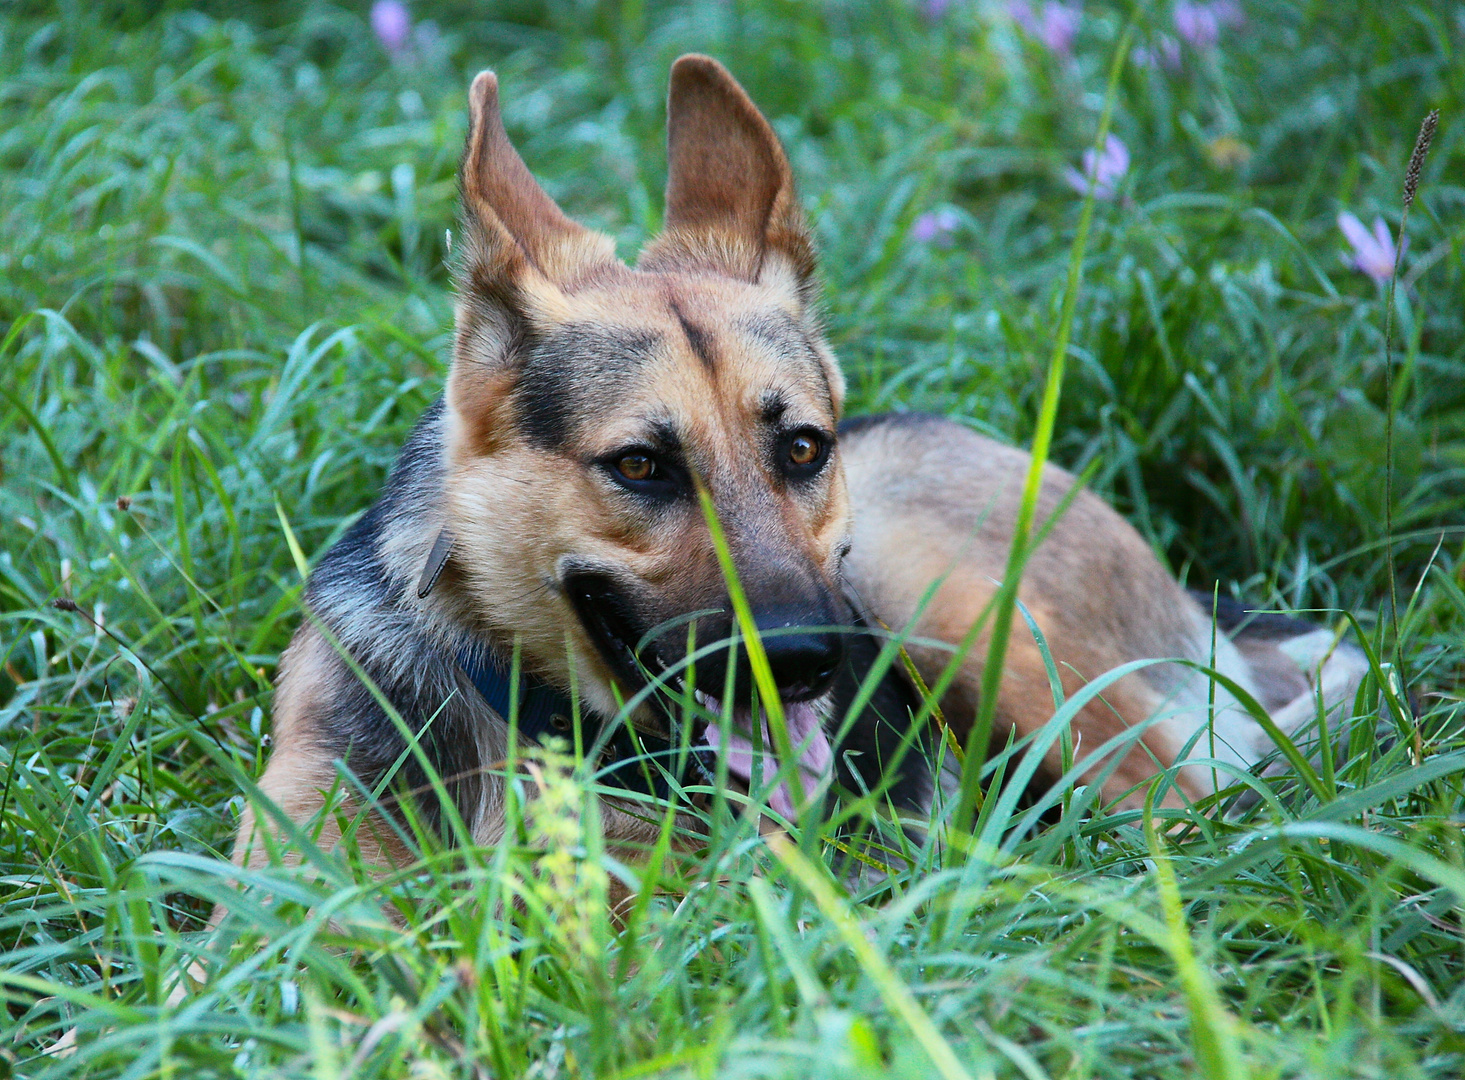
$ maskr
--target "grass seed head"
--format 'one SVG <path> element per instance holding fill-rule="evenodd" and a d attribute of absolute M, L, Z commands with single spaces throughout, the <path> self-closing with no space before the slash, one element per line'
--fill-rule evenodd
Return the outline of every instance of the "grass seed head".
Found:
<path fill-rule="evenodd" d="M 541 852 L 523 885 L 548 915 L 546 929 L 556 935 L 572 953 L 586 960 L 595 960 L 601 951 L 593 923 L 593 913 L 606 909 L 608 888 L 607 872 L 599 862 L 585 856 L 585 829 L 596 823 L 583 820 L 584 789 L 573 773 L 574 761 L 557 739 L 554 745 L 533 749 L 524 765 L 537 790 L 525 811 L 530 845 Z"/>
<path fill-rule="evenodd" d="M 1404 188 L 1404 207 L 1411 206 L 1416 194 L 1423 161 L 1428 151 L 1438 125 L 1439 109 L 1433 109 L 1424 117 L 1407 167 Z"/>

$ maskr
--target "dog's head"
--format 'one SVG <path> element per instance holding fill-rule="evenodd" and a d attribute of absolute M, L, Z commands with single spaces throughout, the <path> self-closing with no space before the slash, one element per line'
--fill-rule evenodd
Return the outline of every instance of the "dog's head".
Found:
<path fill-rule="evenodd" d="M 634 269 L 617 260 L 611 239 L 571 221 L 535 182 L 503 131 L 495 76 L 483 72 L 472 84 L 470 131 L 461 171 L 462 219 L 457 251 L 456 343 L 447 396 L 449 525 L 455 539 L 455 561 L 487 629 L 504 642 L 518 634 L 530 664 L 563 680 L 573 656 L 580 694 L 606 715 L 651 672 L 676 671 L 685 660 L 690 625 L 700 646 L 728 638 L 733 625 L 725 580 L 698 494 L 708 494 L 764 642 L 778 690 L 803 730 L 842 658 L 842 637 L 825 629 L 846 619 L 837 582 L 847 534 L 847 498 L 835 440 L 844 383 L 814 310 L 813 252 L 785 154 L 768 123 L 725 69 L 707 57 L 685 56 L 672 69 L 668 109 L 669 170 L 664 231 L 644 249 Z M 698 659 L 695 681 L 708 697 L 723 697 L 730 652 L 725 649 Z M 740 697 L 752 682 L 742 664 L 733 670 Z"/>

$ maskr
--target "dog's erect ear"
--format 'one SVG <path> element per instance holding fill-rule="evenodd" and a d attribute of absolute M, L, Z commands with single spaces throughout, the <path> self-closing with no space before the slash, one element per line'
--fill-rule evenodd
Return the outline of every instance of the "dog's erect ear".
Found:
<path fill-rule="evenodd" d="M 801 294 L 812 286 L 814 251 L 796 194 L 789 162 L 772 128 L 728 71 L 712 58 L 691 53 L 678 59 L 672 67 L 668 100 L 668 175 L 664 232 L 644 250 L 638 264 L 645 269 L 704 269 L 756 283 L 771 273 L 791 274 Z"/>
<path fill-rule="evenodd" d="M 447 389 L 448 408 L 459 424 L 454 444 L 474 453 L 490 453 L 514 420 L 507 398 L 517 357 L 528 340 L 563 317 L 567 294 L 622 266 L 615 258 L 615 242 L 570 220 L 536 182 L 510 143 L 498 110 L 498 80 L 492 72 L 480 72 L 469 92 L 469 128 L 458 180 L 464 205 L 453 259 L 457 298 L 452 367 Z"/>
<path fill-rule="evenodd" d="M 504 275 L 518 277 L 528 272 L 558 286 L 569 286 L 598 266 L 615 261 L 611 239 L 571 221 L 537 183 L 509 141 L 500 116 L 497 77 L 486 70 L 475 77 L 470 90 L 470 129 L 460 172 L 463 223 L 468 248 L 464 270 L 467 274 L 492 278 Z"/>
<path fill-rule="evenodd" d="M 523 344 L 563 311 L 566 294 L 613 268 L 624 269 L 615 257 L 613 240 L 571 221 L 538 185 L 508 139 L 500 117 L 497 78 L 485 70 L 474 79 L 470 92 L 470 126 L 459 178 L 462 202 L 459 239 L 453 256 L 457 293 L 454 359 L 447 389 L 448 406 L 459 420 L 468 448 L 487 453 L 511 419 L 504 400 L 514 360 Z"/>

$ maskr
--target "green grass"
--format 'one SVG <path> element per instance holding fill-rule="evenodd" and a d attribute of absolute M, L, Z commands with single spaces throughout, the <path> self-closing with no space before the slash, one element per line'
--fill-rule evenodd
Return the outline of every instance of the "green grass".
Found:
<path fill-rule="evenodd" d="M 1451 4 L 1247 4 L 1247 21 L 1173 71 L 1125 64 L 1110 125 L 1134 157 L 1117 200 L 1096 202 L 1073 313 L 1051 456 L 1094 477 L 1181 577 L 1270 606 L 1350 612 L 1384 661 L 1355 706 L 1386 721 L 1335 740 L 1321 766 L 1268 778 L 1258 805 L 1223 821 L 1187 812 L 1160 832 L 1069 787 L 1044 823 L 1007 800 L 987 799 L 976 818 L 986 844 L 958 863 L 931 840 L 882 882 L 835 874 L 828 827 L 774 851 L 726 812 L 683 881 L 610 923 L 603 901 L 614 866 L 578 813 L 585 791 L 546 761 L 543 796 L 511 845 L 467 851 L 424 845 L 421 865 L 381 882 L 339 854 L 254 873 L 245 898 L 222 855 L 267 747 L 270 678 L 297 619 L 303 570 L 369 502 L 409 425 L 441 388 L 452 313 L 443 262 L 470 75 L 488 65 L 500 72 L 509 131 L 550 194 L 632 252 L 659 224 L 665 72 L 680 51 L 711 51 L 736 72 L 786 140 L 823 251 L 830 333 L 851 381 L 851 411 L 935 409 L 1024 446 L 1034 438 L 1082 203 L 1060 175 L 1094 141 L 1114 48 L 1130 18 L 1141 46 L 1172 30 L 1170 5 L 1086 4 L 1071 64 L 1021 34 L 999 8 L 956 2 L 938 19 L 900 2 L 417 5 L 437 29 L 393 63 L 368 31 L 363 6 L 34 4 L 0 6 L 0 583 L 0 1070 L 28 1076 L 569 1076 L 1455 1077 L 1465 1071 L 1465 709 L 1465 185 L 1465 18 Z M 1385 379 L 1383 290 L 1344 263 L 1338 211 L 1398 221 L 1403 171 L 1421 116 L 1441 108 L 1394 300 L 1393 378 Z M 912 240 L 915 217 L 943 207 L 955 214 L 949 245 Z M 1393 544 L 1385 530 L 1383 430 L 1394 412 Z M 202 919 L 226 895 L 243 915 L 210 936 Z M 197 957 L 205 979 L 172 1005 L 169 992 Z M 72 1029 L 74 1054 L 39 1056 Z M 51 604 L 66 596 L 106 629 Z M 1400 609 L 1389 612 L 1391 547 Z M 993 764 L 1012 776 L 1021 747 Z"/>

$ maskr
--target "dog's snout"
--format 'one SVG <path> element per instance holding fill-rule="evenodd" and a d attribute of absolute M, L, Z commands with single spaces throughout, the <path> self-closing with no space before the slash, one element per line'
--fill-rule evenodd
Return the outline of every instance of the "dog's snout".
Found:
<path fill-rule="evenodd" d="M 792 701 L 816 697 L 829 687 L 844 655 L 843 638 L 841 634 L 813 629 L 778 633 L 774 627 L 775 632 L 764 634 L 762 639 L 773 678 L 783 697 Z M 766 629 L 760 625 L 760 632 Z"/>
<path fill-rule="evenodd" d="M 813 611 L 778 605 L 754 609 L 754 620 L 779 696 L 787 701 L 807 700 L 820 696 L 829 689 L 844 659 L 845 645 L 834 615 L 821 604 Z M 746 648 L 719 648 L 698 661 L 696 678 L 699 686 L 715 696 L 723 694 L 730 660 L 736 665 L 733 675 L 738 700 L 743 701 L 754 690 L 754 679 Z M 731 624 L 723 619 L 717 637 L 721 638 L 731 631 Z"/>

